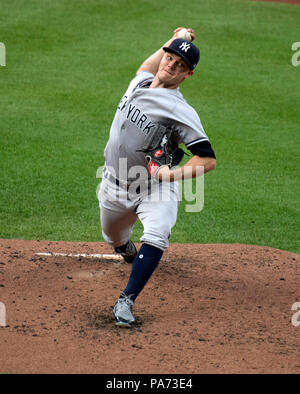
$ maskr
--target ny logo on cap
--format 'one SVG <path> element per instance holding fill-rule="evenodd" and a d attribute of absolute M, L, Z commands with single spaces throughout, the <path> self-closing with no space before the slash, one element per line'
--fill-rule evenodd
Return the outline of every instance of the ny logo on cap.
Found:
<path fill-rule="evenodd" d="M 187 52 L 190 48 L 190 44 L 185 42 L 183 42 L 180 46 L 179 48 L 183 51 Z"/>

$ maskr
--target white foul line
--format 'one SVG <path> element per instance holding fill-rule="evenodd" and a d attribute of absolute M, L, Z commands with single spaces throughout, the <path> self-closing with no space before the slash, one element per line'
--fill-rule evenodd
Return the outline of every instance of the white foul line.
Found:
<path fill-rule="evenodd" d="M 36 255 L 43 256 L 51 256 L 70 257 L 79 257 L 94 258 L 98 258 L 110 260 L 114 260 L 123 261 L 123 260 L 122 256 L 113 254 L 79 254 L 65 253 L 47 252 L 38 252 L 40 253 L 36 253 Z"/>

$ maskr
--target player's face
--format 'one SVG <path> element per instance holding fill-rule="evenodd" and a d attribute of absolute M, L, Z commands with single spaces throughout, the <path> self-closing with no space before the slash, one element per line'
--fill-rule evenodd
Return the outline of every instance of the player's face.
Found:
<path fill-rule="evenodd" d="M 166 52 L 163 57 L 159 66 L 159 71 L 158 69 L 157 76 L 162 84 L 163 83 L 166 88 L 177 88 L 181 82 L 193 74 L 193 72 L 189 67 L 185 61 L 179 56 L 172 53 Z"/>

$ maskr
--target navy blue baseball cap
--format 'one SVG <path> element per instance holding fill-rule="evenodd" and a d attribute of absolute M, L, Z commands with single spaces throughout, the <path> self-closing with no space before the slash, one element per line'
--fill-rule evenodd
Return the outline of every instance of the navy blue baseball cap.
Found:
<path fill-rule="evenodd" d="M 179 56 L 187 63 L 191 70 L 193 70 L 197 65 L 199 61 L 200 57 L 200 52 L 198 48 L 191 42 L 185 40 L 181 38 L 179 38 L 172 41 L 172 43 L 167 47 L 163 47 L 164 51 L 173 53 Z"/>

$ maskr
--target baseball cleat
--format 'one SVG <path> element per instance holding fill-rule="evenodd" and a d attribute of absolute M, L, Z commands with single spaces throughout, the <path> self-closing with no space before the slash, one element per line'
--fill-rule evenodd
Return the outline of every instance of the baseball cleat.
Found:
<path fill-rule="evenodd" d="M 134 244 L 130 239 L 127 244 L 123 246 L 115 248 L 115 252 L 121 255 L 124 259 L 126 263 L 131 264 L 136 256 L 137 254 L 137 250 Z"/>
<path fill-rule="evenodd" d="M 131 312 L 131 309 L 133 305 L 133 301 L 130 298 L 130 296 L 128 296 L 124 293 L 122 293 L 120 298 L 117 301 L 113 309 L 113 313 L 115 317 L 116 321 L 115 325 L 122 327 L 131 327 L 135 320 Z"/>

